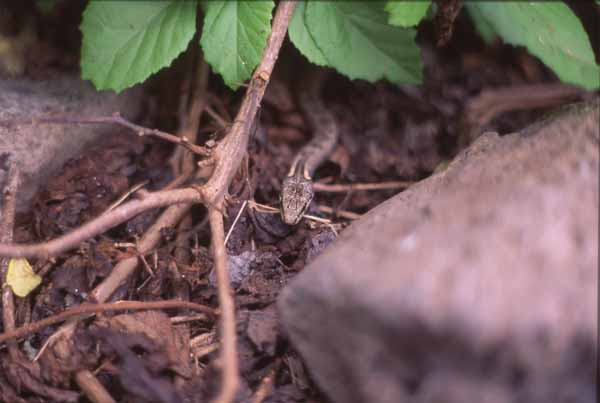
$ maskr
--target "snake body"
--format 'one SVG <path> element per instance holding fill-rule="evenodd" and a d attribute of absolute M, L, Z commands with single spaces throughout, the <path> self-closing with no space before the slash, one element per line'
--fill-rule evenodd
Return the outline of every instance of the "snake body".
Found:
<path fill-rule="evenodd" d="M 339 136 L 339 128 L 331 112 L 327 110 L 321 99 L 321 90 L 323 81 L 323 74 L 311 76 L 307 85 L 299 91 L 299 104 L 309 127 L 314 133 L 312 139 L 298 152 L 293 160 L 289 171 L 283 182 L 280 196 L 281 206 L 280 210 L 283 221 L 289 225 L 295 225 L 299 222 L 311 203 L 314 195 L 312 180 L 313 175 L 316 170 L 331 154 L 335 149 Z"/>

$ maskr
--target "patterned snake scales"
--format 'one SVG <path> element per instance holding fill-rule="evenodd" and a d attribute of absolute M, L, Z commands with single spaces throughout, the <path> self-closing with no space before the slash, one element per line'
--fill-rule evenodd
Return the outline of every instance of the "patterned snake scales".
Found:
<path fill-rule="evenodd" d="M 314 133 L 312 139 L 297 154 L 294 158 L 287 176 L 283 181 L 280 197 L 281 207 L 280 211 L 282 219 L 287 225 L 296 225 L 301 219 L 308 208 L 314 196 L 312 177 L 317 168 L 328 158 L 335 149 L 339 136 L 339 128 L 332 114 L 325 107 L 321 98 L 321 90 L 324 79 L 324 74 L 314 74 L 310 78 L 307 86 L 299 91 L 299 103 L 309 127 Z"/>

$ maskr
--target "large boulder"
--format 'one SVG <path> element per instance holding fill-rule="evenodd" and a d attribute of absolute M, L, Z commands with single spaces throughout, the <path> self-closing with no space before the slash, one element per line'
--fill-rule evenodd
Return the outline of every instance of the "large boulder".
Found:
<path fill-rule="evenodd" d="M 519 133 L 502 136 L 488 132 L 458 156 L 447 168 L 382 204 L 349 227 L 334 244 L 302 271 L 280 295 L 279 307 L 286 332 L 305 361 L 316 383 L 335 402 L 447 402 L 525 402 L 532 403 L 591 402 L 595 401 L 597 346 L 599 147 L 600 102 L 596 100 L 587 104 L 574 106 Z"/>
<path fill-rule="evenodd" d="M 77 75 L 66 75 L 51 76 L 45 80 L 34 80 L 26 78 L 0 79 L 0 186 L 3 185 L 7 170 L 9 157 L 18 165 L 22 178 L 18 194 L 20 210 L 24 210 L 36 190 L 69 159 L 78 156 L 83 149 L 104 136 L 122 135 L 123 130 L 110 125 L 43 124 L 16 123 L 38 118 L 63 117 L 97 117 L 106 116 L 119 111 L 124 117 L 133 119 L 141 112 L 142 92 L 138 89 L 130 90 L 118 95 L 112 92 L 98 92 L 88 83 L 81 80 Z"/>

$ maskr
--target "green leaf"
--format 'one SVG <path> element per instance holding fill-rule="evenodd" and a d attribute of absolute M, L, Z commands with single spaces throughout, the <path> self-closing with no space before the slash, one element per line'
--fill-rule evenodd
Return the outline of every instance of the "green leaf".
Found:
<path fill-rule="evenodd" d="M 317 65 L 323 66 L 328 65 L 326 58 L 317 46 L 306 25 L 305 17 L 306 3 L 305 1 L 299 1 L 296 6 L 288 28 L 288 33 L 291 41 L 308 60 Z"/>
<path fill-rule="evenodd" d="M 169 65 L 179 54 L 185 50 L 195 31 L 196 1 L 118 1 L 91 1 L 84 12 L 81 27 L 83 41 L 81 61 L 82 75 L 83 79 L 91 79 L 97 89 L 111 89 L 119 91 L 143 81 L 152 74 Z"/>
<path fill-rule="evenodd" d="M 364 79 L 373 82 L 385 78 L 395 83 L 410 84 L 419 84 L 422 79 L 422 66 L 420 52 L 414 41 L 416 33 L 415 29 L 407 29 L 387 25 L 387 15 L 384 9 L 385 2 L 375 1 L 362 2 L 348 1 L 311 1 L 306 4 L 306 9 L 304 13 L 305 25 L 318 48 L 322 53 L 328 65 L 352 79 Z M 304 48 L 300 51 L 306 54 L 308 50 Z"/>
<path fill-rule="evenodd" d="M 385 6 L 385 11 L 389 12 L 389 24 L 404 27 L 410 27 L 418 25 L 419 23 L 427 13 L 432 0 L 404 0 L 400 1 L 396 0 L 389 0 Z"/>
<path fill-rule="evenodd" d="M 202 36 L 200 42 L 204 52 L 205 58 L 215 71 L 219 73 L 230 88 L 235 89 L 246 80 L 251 77 L 253 71 L 259 62 L 266 44 L 271 28 L 270 24 L 272 11 L 275 3 L 271 0 L 246 0 L 234 1 L 227 0 L 223 1 L 210 1 L 206 3 L 206 11 Z"/>
<path fill-rule="evenodd" d="M 465 6 L 467 11 L 471 18 L 476 29 L 486 44 L 491 44 L 497 37 L 497 35 L 493 28 L 483 16 L 477 7 L 474 7 L 472 3 L 466 3 Z"/>
<path fill-rule="evenodd" d="M 588 89 L 600 88 L 600 68 L 595 62 L 594 55 L 588 37 L 579 20 L 563 2 L 505 2 L 481 1 L 469 3 L 469 7 L 477 10 L 481 15 L 506 42 L 527 47 L 530 53 L 538 57 L 548 66 L 553 69 L 562 81 L 582 86 Z"/>

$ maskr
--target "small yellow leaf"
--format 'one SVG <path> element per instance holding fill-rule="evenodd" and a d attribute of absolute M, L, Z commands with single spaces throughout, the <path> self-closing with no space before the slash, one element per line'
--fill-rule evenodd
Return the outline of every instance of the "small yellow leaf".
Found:
<path fill-rule="evenodd" d="M 42 281 L 41 277 L 35 274 L 30 264 L 26 259 L 18 258 L 14 258 L 9 261 L 6 283 L 12 288 L 14 294 L 20 297 L 25 297 L 39 285 Z"/>

